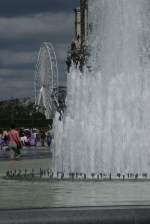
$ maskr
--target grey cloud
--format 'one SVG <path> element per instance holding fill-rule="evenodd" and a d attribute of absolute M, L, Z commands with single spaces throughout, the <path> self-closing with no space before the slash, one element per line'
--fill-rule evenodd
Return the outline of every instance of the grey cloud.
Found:
<path fill-rule="evenodd" d="M 0 18 L 0 49 L 4 49 L 0 51 L 0 66 L 9 65 L 14 65 L 25 64 L 33 62 L 34 64 L 35 60 L 35 51 L 38 51 L 42 42 L 45 41 L 51 41 L 56 45 L 61 45 L 61 43 L 66 42 L 71 38 L 68 31 L 72 30 L 73 17 L 71 13 L 66 14 L 65 12 L 60 14 L 53 14 L 35 15 L 27 18 L 23 17 L 18 20 L 17 18 L 9 19 L 11 18 Z M 57 49 L 58 59 L 60 54 L 62 60 L 62 52 L 58 47 Z M 62 26 L 62 21 L 64 21 L 64 26 Z M 16 51 L 22 51 L 20 52 L 14 52 Z M 65 59 L 65 53 L 64 56 Z"/>
<path fill-rule="evenodd" d="M 30 80 L 28 81 L 34 80 L 34 74 L 32 70 L 30 69 L 23 70 L 21 69 L 16 70 L 16 69 L 1 68 L 0 71 L 0 82 L 4 82 L 2 81 L 6 80 L 8 81 L 11 80 L 10 82 L 10 84 L 13 79 L 16 80 L 17 78 L 17 82 L 19 80 L 23 80 L 23 81 L 27 79 Z"/>
<path fill-rule="evenodd" d="M 14 57 L 15 58 L 17 53 L 14 52 L 16 51 L 24 51 L 22 52 L 29 51 L 38 51 L 42 42 L 45 41 L 49 41 L 53 43 L 54 47 L 58 45 L 65 44 L 66 44 L 66 47 L 71 40 L 73 35 L 73 16 L 71 13 L 65 14 L 66 13 L 62 13 L 57 15 L 53 14 L 36 15 L 32 17 L 27 17 L 29 18 L 23 17 L 18 21 L 18 19 L 16 18 L 10 19 L 0 18 L 0 49 L 4 51 L 13 51 Z M 10 55 L 7 60 L 11 60 L 11 53 Z M 4 59 L 5 54 L 2 53 Z M 62 25 L 62 20 L 64 24 Z M 58 55 L 59 53 L 59 48 L 58 50 Z M 0 56 L 0 60 L 1 62 L 1 58 Z M 18 60 L 20 61 L 19 57 Z"/>
<path fill-rule="evenodd" d="M 68 47 L 69 47 L 68 43 L 57 43 L 59 44 L 55 44 L 55 48 L 57 56 L 57 57 L 60 61 L 64 61 L 66 57 Z"/>
<path fill-rule="evenodd" d="M 70 11 L 78 5 L 79 5 L 79 0 L 1 0 L 0 3 L 0 16 L 3 17 L 7 17 L 20 16 L 33 14 L 41 12 L 53 12 Z"/>
<path fill-rule="evenodd" d="M 32 50 L 34 51 L 38 51 L 42 42 L 46 41 L 47 42 L 51 42 L 54 46 L 60 43 L 65 44 L 68 46 L 69 45 L 71 40 L 72 40 L 72 32 L 67 33 L 61 34 L 57 35 L 49 34 L 46 35 L 42 34 L 38 35 L 37 37 L 35 36 L 34 35 L 27 38 L 25 37 L 21 38 L 21 39 L 16 37 L 16 39 L 12 40 L 8 40 L 4 38 L 2 39 L 0 36 L 0 49 L 2 50 L 19 51 L 27 51 L 27 52 Z"/>
<path fill-rule="evenodd" d="M 68 47 L 73 36 L 74 28 L 74 17 L 73 8 L 78 5 L 78 1 L 74 0 L 53 0 L 55 1 L 47 0 L 37 1 L 32 0 L 28 1 L 29 0 L 6 0 L 5 1 L 0 0 L 0 82 L 5 84 L 0 88 L 0 99 L 5 95 L 5 97 L 11 96 L 15 97 L 28 96 L 33 96 L 34 72 L 35 65 L 37 58 L 38 51 L 42 42 L 45 41 L 52 42 L 56 51 L 58 61 L 59 71 L 59 78 L 60 84 L 64 84 L 66 79 L 65 66 L 65 61 Z M 31 7 L 33 3 L 37 4 L 33 10 L 32 6 L 29 10 L 29 4 Z M 15 7 L 18 2 L 17 8 L 10 7 L 13 1 Z M 45 9 L 39 7 L 41 3 L 44 4 Z M 46 2 L 51 7 L 46 9 Z M 5 9 L 8 4 L 10 8 Z M 22 11 L 19 11 L 20 7 L 22 7 Z M 8 16 L 12 16 L 11 18 Z"/>
<path fill-rule="evenodd" d="M 32 52 L 19 52 L 4 50 L 0 50 L 0 64 L 4 65 L 5 66 L 11 66 L 15 64 L 16 65 L 20 65 L 20 64 L 24 65 L 34 63 L 35 55 L 36 57 L 36 52 L 30 51 Z"/>
<path fill-rule="evenodd" d="M 27 70 L 5 69 L 0 69 L 0 81 L 1 85 L 0 92 L 0 99 L 2 99 L 12 97 L 21 97 L 30 96 L 34 96 L 33 84 L 34 78 L 33 71 L 28 69 Z"/>
<path fill-rule="evenodd" d="M 20 69 L 21 70 L 11 69 L 0 69 L 0 83 L 2 84 L 0 90 L 0 99 L 1 99 L 9 97 L 21 97 L 30 96 L 34 96 L 33 81 L 34 83 L 34 74 L 32 70 L 28 69 L 24 70 Z"/>
<path fill-rule="evenodd" d="M 3 100 L 9 98 L 13 98 L 11 97 L 15 98 L 28 97 L 34 97 L 33 86 L 31 82 L 27 80 L 24 80 L 23 83 L 20 79 L 20 81 L 12 80 L 13 81 L 9 82 L 4 81 L 4 85 L 1 87 L 0 92 L 0 100 Z"/>
<path fill-rule="evenodd" d="M 60 34 L 64 34 L 69 31 L 68 30 L 72 29 L 73 23 L 73 18 L 72 13 L 68 13 L 52 14 L 54 13 L 49 14 L 45 13 L 47 14 L 40 14 L 28 17 L 14 18 L 0 18 L 0 38 L 2 39 L 13 40 L 17 38 L 18 39 L 26 37 L 26 39 L 27 39 L 33 36 L 39 38 L 36 36 L 41 35 L 45 36 L 50 35 L 56 36 Z"/>

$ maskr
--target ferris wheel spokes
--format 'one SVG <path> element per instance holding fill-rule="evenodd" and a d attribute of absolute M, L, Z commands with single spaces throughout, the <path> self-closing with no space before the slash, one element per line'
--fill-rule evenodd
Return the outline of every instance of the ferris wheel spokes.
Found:
<path fill-rule="evenodd" d="M 56 55 L 53 47 L 51 43 L 44 42 L 40 48 L 38 55 L 36 67 L 35 76 L 35 103 L 36 105 L 45 107 L 45 112 L 46 118 L 50 118 L 54 113 L 56 110 L 56 106 L 58 106 L 58 71 Z"/>

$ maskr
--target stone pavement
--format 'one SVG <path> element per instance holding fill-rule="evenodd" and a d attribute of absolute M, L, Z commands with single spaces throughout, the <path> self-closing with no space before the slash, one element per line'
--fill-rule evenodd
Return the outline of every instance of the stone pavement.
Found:
<path fill-rule="evenodd" d="M 21 160 L 34 159 L 38 159 L 51 158 L 52 154 L 49 148 L 48 147 L 44 147 L 36 146 L 38 147 L 31 146 L 33 147 L 23 147 L 21 150 L 21 156 L 16 160 Z M 5 150 L 0 150 L 0 161 L 6 161 L 11 160 L 10 157 L 10 152 Z"/>
<path fill-rule="evenodd" d="M 104 206 L 102 207 L 84 207 L 62 208 L 52 208 L 34 209 L 4 210 L 0 210 L 0 224 L 6 224 L 4 223 L 11 224 L 48 224 L 85 224 L 150 224 L 150 206 L 114 206 L 110 207 Z"/>

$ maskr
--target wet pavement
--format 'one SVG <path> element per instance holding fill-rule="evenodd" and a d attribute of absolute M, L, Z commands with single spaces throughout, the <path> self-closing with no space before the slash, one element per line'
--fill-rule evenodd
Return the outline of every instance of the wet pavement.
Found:
<path fill-rule="evenodd" d="M 0 224 L 5 224 L 3 223 L 12 224 L 20 224 L 24 223 L 29 224 L 42 224 L 40 223 L 47 224 L 73 224 L 73 223 L 80 224 L 96 224 L 100 223 L 107 224 L 149 224 L 150 222 L 150 206 L 110 206 L 106 207 L 100 206 L 102 207 L 83 207 L 61 208 L 55 208 L 29 209 L 7 210 L 0 210 Z"/>
<path fill-rule="evenodd" d="M 37 159 L 51 158 L 52 154 L 49 148 L 47 147 L 43 147 L 39 146 L 35 147 L 34 146 L 32 147 L 26 147 L 24 146 L 21 150 L 21 155 L 17 160 L 35 159 Z M 0 150 L 0 161 L 6 161 L 11 160 L 10 157 L 10 151 L 8 151 L 4 149 L 5 150 Z"/>

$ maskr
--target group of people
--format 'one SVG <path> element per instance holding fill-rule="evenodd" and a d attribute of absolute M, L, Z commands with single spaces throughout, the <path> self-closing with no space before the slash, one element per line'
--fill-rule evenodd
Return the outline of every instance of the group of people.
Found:
<path fill-rule="evenodd" d="M 28 129 L 24 129 L 26 130 L 20 130 L 20 139 L 23 146 L 36 146 L 37 144 L 37 133 L 32 131 Z"/>
<path fill-rule="evenodd" d="M 39 135 L 40 135 L 41 145 L 43 148 L 45 146 L 45 142 L 49 148 L 52 142 L 53 136 L 52 129 L 48 129 L 48 130 L 41 129 Z"/>
<path fill-rule="evenodd" d="M 0 149 L 3 149 L 5 145 L 6 146 L 5 149 L 9 151 L 10 151 L 10 155 L 11 159 L 15 159 L 19 157 L 20 157 L 21 152 L 20 152 L 22 147 L 25 146 L 36 146 L 38 141 L 40 142 L 42 147 L 46 146 L 46 145 L 50 148 L 53 136 L 52 131 L 52 129 L 46 129 L 48 130 L 42 129 L 38 131 L 40 132 L 37 133 L 28 129 L 27 129 L 23 131 L 22 130 L 18 131 L 15 126 L 16 125 L 12 124 L 9 131 L 0 131 Z"/>

